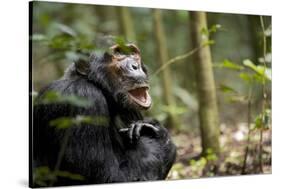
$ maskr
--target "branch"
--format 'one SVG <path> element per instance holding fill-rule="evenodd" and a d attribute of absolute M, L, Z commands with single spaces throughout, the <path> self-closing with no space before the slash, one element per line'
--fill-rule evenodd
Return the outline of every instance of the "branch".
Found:
<path fill-rule="evenodd" d="M 262 174 L 263 172 L 263 161 L 262 157 L 263 151 L 263 136 L 264 122 L 260 130 L 259 147 L 259 167 Z M 266 45 L 267 45 L 265 31 L 265 27 L 264 23 L 263 18 L 264 17 L 260 16 L 260 21 L 262 30 L 263 44 L 263 54 L 264 62 L 263 60 L 264 68 L 266 71 L 266 50 L 267 52 Z M 263 75 L 263 82 L 262 89 L 263 93 L 262 108 L 262 114 L 264 114 L 266 106 L 267 106 L 267 97 L 265 87 L 265 71 L 264 72 Z M 264 118 L 264 115 L 263 116 Z"/>
<path fill-rule="evenodd" d="M 189 57 L 194 54 L 199 50 L 207 45 L 211 44 L 207 42 L 208 43 L 204 43 L 188 52 L 182 55 L 177 56 L 171 59 L 165 63 L 152 74 L 152 77 L 156 76 L 158 74 L 162 71 L 167 67 L 172 64 L 178 61 Z"/>

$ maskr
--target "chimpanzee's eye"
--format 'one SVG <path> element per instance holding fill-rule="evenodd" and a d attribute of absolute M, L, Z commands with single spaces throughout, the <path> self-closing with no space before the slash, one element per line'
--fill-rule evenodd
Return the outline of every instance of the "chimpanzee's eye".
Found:
<path fill-rule="evenodd" d="M 132 68 L 133 70 L 137 70 L 138 68 L 139 67 L 135 64 L 132 64 Z"/>

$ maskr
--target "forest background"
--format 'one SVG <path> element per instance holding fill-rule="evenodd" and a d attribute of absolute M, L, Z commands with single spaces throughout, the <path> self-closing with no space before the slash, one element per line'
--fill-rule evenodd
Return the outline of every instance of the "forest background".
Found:
<path fill-rule="evenodd" d="M 168 127 L 177 146 L 178 155 L 177 160 L 170 173 L 168 179 L 196 178 L 210 176 L 271 173 L 271 17 L 261 16 L 230 14 L 224 14 L 152 9 L 55 3 L 37 2 L 34 4 L 33 23 L 33 34 L 31 38 L 33 47 L 32 62 L 33 86 L 33 96 L 44 86 L 50 82 L 61 77 L 65 68 L 81 56 L 81 50 L 85 53 L 102 50 L 106 38 L 114 38 L 118 44 L 129 41 L 137 44 L 141 50 L 143 60 L 149 69 L 153 106 L 148 114 L 158 119 Z M 209 88 L 206 93 L 206 86 L 214 86 Z"/>

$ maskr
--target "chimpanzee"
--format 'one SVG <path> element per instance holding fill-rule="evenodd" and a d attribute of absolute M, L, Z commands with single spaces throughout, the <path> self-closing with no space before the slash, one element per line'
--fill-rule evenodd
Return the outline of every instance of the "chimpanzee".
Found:
<path fill-rule="evenodd" d="M 144 118 L 140 110 L 146 110 L 151 106 L 152 102 L 149 92 L 148 76 L 147 71 L 141 60 L 140 51 L 133 43 L 124 45 L 115 45 L 105 52 L 101 53 L 93 53 L 88 61 L 77 61 L 68 67 L 62 79 L 55 81 L 40 91 L 33 109 L 33 169 L 44 166 L 48 167 L 52 170 L 59 170 L 69 173 L 81 175 L 83 179 L 70 179 L 59 174 L 52 184 L 53 186 L 102 183 L 159 180 L 165 179 L 176 157 L 176 149 L 166 129 L 159 124 L 157 120 Z M 65 129 L 59 129 L 50 126 L 50 122 L 61 117 L 74 117 L 80 115 L 98 117 L 105 117 L 109 120 L 106 125 L 95 123 L 83 123 L 82 125 L 69 127 Z M 88 106 L 80 107 L 65 102 L 55 103 L 41 103 L 39 102 L 48 91 L 55 91 L 63 95 L 73 95 L 88 99 Z M 37 186 L 33 182 L 32 186 Z"/>

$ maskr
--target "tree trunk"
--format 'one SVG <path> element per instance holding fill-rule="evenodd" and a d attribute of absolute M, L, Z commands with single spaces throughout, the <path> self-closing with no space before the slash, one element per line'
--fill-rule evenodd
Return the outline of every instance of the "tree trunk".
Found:
<path fill-rule="evenodd" d="M 134 28 L 131 14 L 129 9 L 125 7 L 117 7 L 118 18 L 120 34 L 124 35 L 125 38 L 130 42 L 136 43 L 136 37 Z"/>
<path fill-rule="evenodd" d="M 152 12 L 154 21 L 155 37 L 156 41 L 158 58 L 160 66 L 164 64 L 168 61 L 169 57 L 168 56 L 168 51 L 167 46 L 166 39 L 163 26 L 162 25 L 162 20 L 161 11 L 156 9 L 155 8 Z M 173 95 L 172 92 L 171 85 L 172 87 L 171 81 L 171 77 L 170 68 L 168 67 L 163 70 L 161 75 L 162 79 L 163 95 L 165 105 L 170 106 L 175 106 L 175 100 Z M 178 124 L 176 120 L 174 115 L 170 113 L 168 113 L 167 126 L 171 128 L 174 127 L 178 128 Z"/>
<path fill-rule="evenodd" d="M 253 59 L 255 63 L 258 63 L 258 60 L 261 56 L 262 58 L 263 51 L 262 44 L 259 42 L 261 42 L 260 38 L 259 33 L 261 33 L 260 28 L 260 21 L 259 16 L 249 15 L 247 16 L 248 20 L 249 29 L 248 32 L 250 33 L 251 41 L 251 45 L 253 46 L 252 51 L 253 49 L 253 55 L 254 55 Z"/>
<path fill-rule="evenodd" d="M 196 74 L 196 80 L 198 93 L 199 103 L 199 116 L 201 135 L 202 149 L 203 155 L 206 155 L 209 149 L 214 153 L 218 155 L 220 151 L 219 141 L 219 137 L 220 133 L 219 128 L 218 113 L 216 95 L 216 90 L 212 66 L 211 54 L 209 46 L 205 46 L 198 51 L 194 56 L 195 57 L 194 61 Z M 194 48 L 198 47 L 203 43 L 207 41 L 208 39 L 202 37 L 202 29 L 205 28 L 207 29 L 207 24 L 206 13 L 202 12 L 190 12 L 191 24 L 191 34 L 192 44 Z"/>

